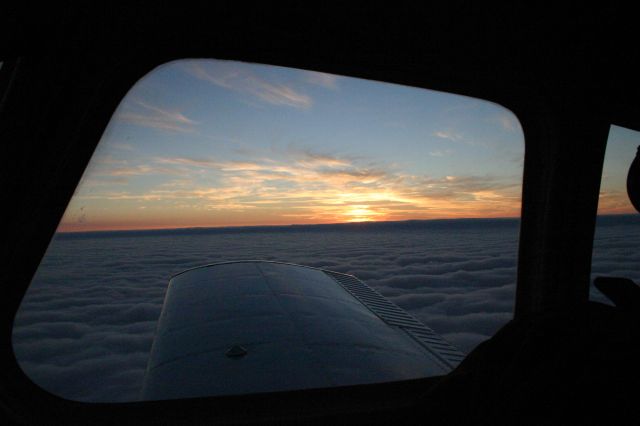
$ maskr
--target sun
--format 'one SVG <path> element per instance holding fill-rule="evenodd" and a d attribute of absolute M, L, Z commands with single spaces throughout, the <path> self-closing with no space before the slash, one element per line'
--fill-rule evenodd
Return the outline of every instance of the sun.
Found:
<path fill-rule="evenodd" d="M 347 217 L 347 222 L 363 222 L 374 221 L 376 216 L 379 216 L 381 213 L 373 211 L 367 206 L 353 206 L 343 214 Z"/>

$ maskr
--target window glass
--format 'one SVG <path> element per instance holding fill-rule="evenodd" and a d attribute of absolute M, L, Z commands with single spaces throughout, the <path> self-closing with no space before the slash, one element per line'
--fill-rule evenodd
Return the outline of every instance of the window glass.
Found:
<path fill-rule="evenodd" d="M 169 277 L 186 269 L 218 262 L 251 259 L 291 262 L 355 275 L 466 353 L 511 319 L 514 300 L 524 142 L 519 120 L 509 111 L 494 103 L 452 94 L 295 69 L 215 60 L 182 60 L 162 65 L 135 84 L 116 110 L 63 217 L 20 308 L 14 325 L 13 346 L 20 366 L 36 384 L 62 397 L 83 401 L 128 401 L 138 399 Z"/>
<path fill-rule="evenodd" d="M 617 126 L 611 126 L 608 138 L 602 176 L 592 262 L 592 279 L 600 276 L 623 277 L 640 283 L 640 249 L 640 216 L 633 207 L 628 197 L 626 189 L 627 173 L 640 145 L 640 132 Z M 611 302 L 592 285 L 590 294 L 591 300 L 611 304 Z"/>

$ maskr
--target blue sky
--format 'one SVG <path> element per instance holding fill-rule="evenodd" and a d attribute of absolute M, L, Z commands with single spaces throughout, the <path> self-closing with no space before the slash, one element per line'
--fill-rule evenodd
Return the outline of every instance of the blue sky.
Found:
<path fill-rule="evenodd" d="M 524 141 L 519 122 L 510 111 L 494 103 L 446 93 L 315 72 L 236 62 L 211 60 L 183 60 L 162 65 L 140 80 L 122 101 L 109 124 L 59 227 L 63 231 L 348 222 L 353 221 L 423 219 L 465 217 L 511 217 L 519 215 Z"/>

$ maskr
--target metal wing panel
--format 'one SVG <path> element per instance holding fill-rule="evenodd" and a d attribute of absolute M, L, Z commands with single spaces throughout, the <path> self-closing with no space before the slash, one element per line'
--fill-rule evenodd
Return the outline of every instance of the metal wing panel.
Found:
<path fill-rule="evenodd" d="M 325 270 L 324 272 L 335 280 L 346 290 L 389 325 L 400 329 L 409 335 L 451 369 L 455 368 L 465 357 L 464 354 L 436 333 L 379 293 L 355 277 L 351 275 Z"/>

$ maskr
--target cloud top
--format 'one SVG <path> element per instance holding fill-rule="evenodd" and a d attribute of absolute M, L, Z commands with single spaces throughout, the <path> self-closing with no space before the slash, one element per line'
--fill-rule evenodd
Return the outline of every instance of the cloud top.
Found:
<path fill-rule="evenodd" d="M 519 224 L 517 220 L 449 221 L 366 224 L 334 226 L 212 230 L 57 235 L 51 244 L 20 308 L 13 332 L 14 350 L 21 366 L 33 381 L 47 390 L 65 398 L 84 401 L 130 401 L 138 398 L 147 358 L 169 277 L 185 269 L 205 264 L 231 260 L 258 259 L 291 262 L 354 274 L 467 353 L 511 319 L 515 294 L 516 259 Z M 616 217 L 599 222 L 594 249 L 593 275 L 626 276 L 640 283 L 640 251 L 627 248 L 640 246 L 640 224 L 635 216 L 625 222 Z M 606 301 L 597 291 L 592 290 L 594 300 Z"/>

